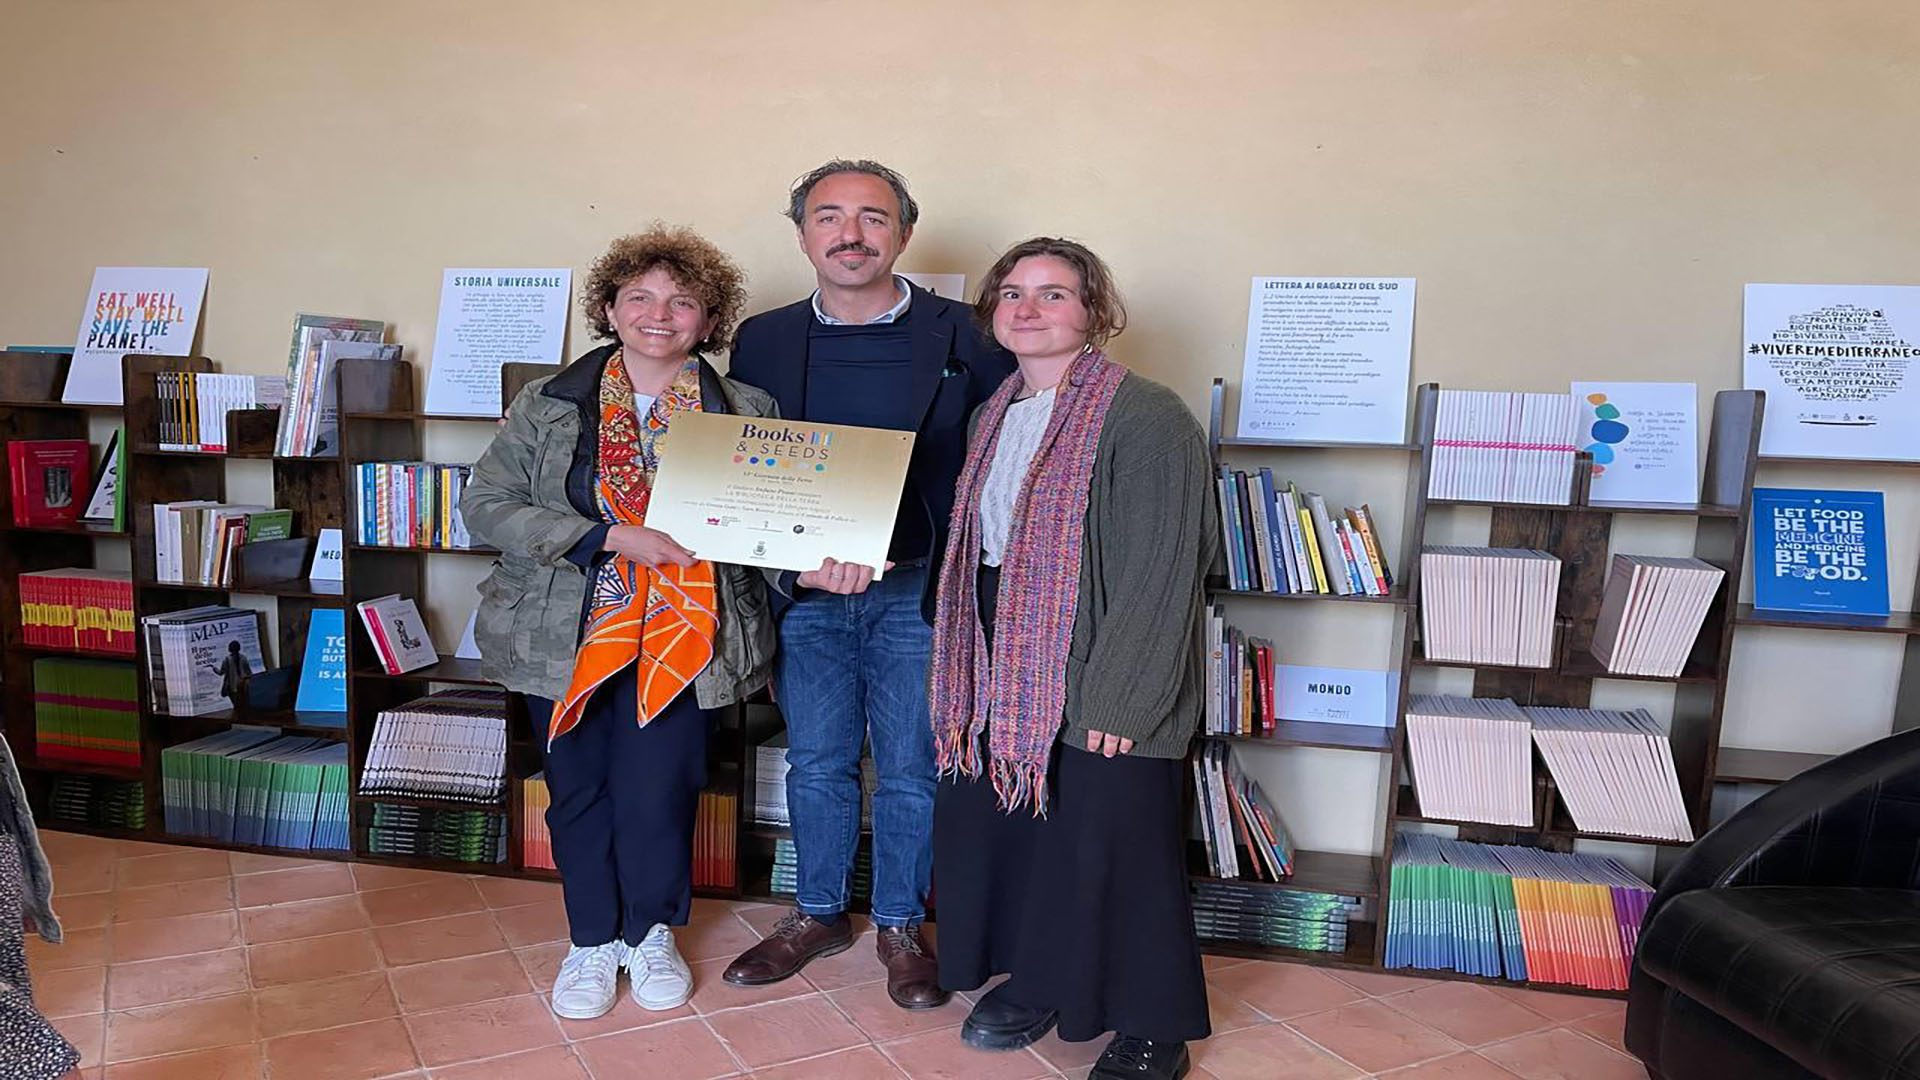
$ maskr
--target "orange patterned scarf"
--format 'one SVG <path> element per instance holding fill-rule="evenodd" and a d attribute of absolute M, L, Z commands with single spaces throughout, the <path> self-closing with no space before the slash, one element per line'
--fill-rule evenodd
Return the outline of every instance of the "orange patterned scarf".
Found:
<path fill-rule="evenodd" d="M 548 744 L 577 725 L 594 690 L 629 664 L 638 664 L 638 724 L 644 726 L 663 711 L 712 660 L 717 623 L 714 565 L 704 560 L 687 569 L 668 563 L 652 569 L 618 553 L 602 560 L 594 572 L 583 636 L 568 691 L 551 716 Z M 595 464 L 595 495 L 603 520 L 614 525 L 643 525 L 659 456 L 675 411 L 701 409 L 699 360 L 691 358 L 643 417 L 637 415 L 622 351 L 616 350 L 608 359 L 599 389 L 601 417 Z"/>

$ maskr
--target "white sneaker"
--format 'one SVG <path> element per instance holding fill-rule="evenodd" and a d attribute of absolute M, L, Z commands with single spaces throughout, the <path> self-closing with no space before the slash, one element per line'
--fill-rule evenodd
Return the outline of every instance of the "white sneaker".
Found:
<path fill-rule="evenodd" d="M 686 1003 L 692 993 L 692 981 L 689 967 L 678 953 L 670 928 L 664 924 L 655 924 L 641 943 L 630 950 L 625 962 L 629 972 L 631 996 L 637 1005 L 652 1012 L 670 1010 Z"/>
<path fill-rule="evenodd" d="M 563 961 L 554 983 L 551 998 L 551 1010 L 561 1018 L 579 1020 L 598 1018 L 611 1010 L 616 1002 L 619 972 L 629 948 L 623 942 L 618 940 L 594 947 L 573 946 Z"/>

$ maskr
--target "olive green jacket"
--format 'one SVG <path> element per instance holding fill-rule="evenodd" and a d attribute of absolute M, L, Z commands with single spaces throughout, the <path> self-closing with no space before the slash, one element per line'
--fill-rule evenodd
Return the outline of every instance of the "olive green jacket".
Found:
<path fill-rule="evenodd" d="M 593 452 L 598 435 L 598 387 L 611 345 L 587 353 L 558 374 L 529 384 L 515 397 L 504 426 L 476 463 L 460 504 L 463 518 L 474 539 L 503 552 L 482 584 L 475 633 L 485 677 L 518 692 L 559 701 L 570 683 L 583 625 L 588 574 L 566 556 L 602 523 L 583 514 L 581 506 L 591 506 Z M 764 577 L 757 569 L 715 563 L 719 619 L 713 659 L 693 682 L 699 706 L 718 709 L 765 687 L 775 648 Z M 701 361 L 702 410 L 754 416 L 775 416 L 773 400 L 762 392 L 722 377 Z"/>

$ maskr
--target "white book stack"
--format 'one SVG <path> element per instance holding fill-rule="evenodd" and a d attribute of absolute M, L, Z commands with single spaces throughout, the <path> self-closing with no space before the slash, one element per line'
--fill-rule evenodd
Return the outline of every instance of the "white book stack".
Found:
<path fill-rule="evenodd" d="M 1567 505 L 1571 501 L 1579 417 L 1577 403 L 1570 393 L 1551 394 L 1443 389 L 1439 391 L 1428 497 L 1442 499 Z"/>
<path fill-rule="evenodd" d="M 1592 641 L 1592 653 L 1608 672 L 1666 677 L 1679 676 L 1724 578 L 1724 570 L 1700 559 L 1623 555 L 1614 555 Z"/>
<path fill-rule="evenodd" d="M 1527 827 L 1534 825 L 1531 741 L 1527 714 L 1511 700 L 1413 694 L 1405 717 L 1415 792 L 1422 815 L 1429 817 Z"/>
<path fill-rule="evenodd" d="M 359 791 L 362 796 L 422 796 L 459 802 L 498 803 L 505 792 L 506 702 L 503 692 L 468 688 L 442 691 L 378 713 Z"/>
<path fill-rule="evenodd" d="M 1533 738 L 1578 829 L 1588 832 L 1689 841 L 1695 838 L 1684 806 L 1667 734 L 1645 710 L 1622 711 L 1529 706 L 1524 711 L 1532 724 Z"/>
<path fill-rule="evenodd" d="M 1556 600 L 1561 567 L 1558 557 L 1538 550 L 1450 546 L 1423 548 L 1421 592 L 1422 642 L 1428 660 L 1509 666 L 1550 667 L 1553 663 Z"/>

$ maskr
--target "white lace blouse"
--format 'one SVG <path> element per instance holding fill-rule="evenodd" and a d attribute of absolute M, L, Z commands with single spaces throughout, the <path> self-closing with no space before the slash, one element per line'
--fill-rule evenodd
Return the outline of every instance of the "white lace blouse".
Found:
<path fill-rule="evenodd" d="M 1030 466 L 1049 423 L 1056 395 L 1051 388 L 1029 398 L 1011 403 L 1003 420 L 998 442 L 983 485 L 978 512 L 983 565 L 1000 567 L 1006 550 L 1015 504 L 1026 485 Z"/>

